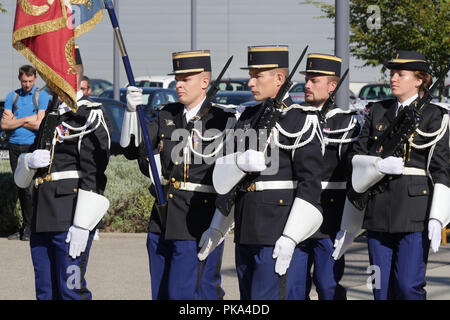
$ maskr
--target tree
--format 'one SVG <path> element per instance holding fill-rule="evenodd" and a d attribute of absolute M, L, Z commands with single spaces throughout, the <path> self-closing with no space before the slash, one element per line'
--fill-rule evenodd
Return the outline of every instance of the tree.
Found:
<path fill-rule="evenodd" d="M 0 5 L 0 12 L 1 12 L 5 13 L 6 11 L 2 6 L 1 2 Z"/>
<path fill-rule="evenodd" d="M 446 0 L 350 0 L 350 51 L 353 56 L 364 61 L 364 66 L 380 66 L 383 62 L 391 60 L 395 51 L 400 49 L 405 50 L 415 50 L 423 53 L 431 63 L 431 75 L 436 78 L 449 63 L 450 43 L 450 1 Z M 320 8 L 325 15 L 319 18 L 328 18 L 334 20 L 335 16 L 334 6 L 321 1 L 306 0 L 303 4 L 312 4 Z M 381 72 L 385 72 L 384 66 Z"/>

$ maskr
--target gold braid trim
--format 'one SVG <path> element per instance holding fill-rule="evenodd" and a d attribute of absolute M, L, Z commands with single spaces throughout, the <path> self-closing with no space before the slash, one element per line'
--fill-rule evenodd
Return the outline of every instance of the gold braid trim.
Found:
<path fill-rule="evenodd" d="M 87 4 L 87 7 L 90 11 L 92 4 L 92 0 L 71 0 L 71 4 L 78 5 L 82 5 Z"/>
<path fill-rule="evenodd" d="M 67 27 L 67 13 L 65 9 L 65 5 L 64 0 L 60 0 L 62 12 L 62 17 L 50 21 L 46 21 L 36 24 L 23 27 L 13 32 L 13 45 L 21 40 L 35 36 L 45 33 L 55 31 Z"/>
<path fill-rule="evenodd" d="M 66 43 L 65 48 L 65 57 L 68 63 L 71 67 L 67 70 L 67 73 L 73 72 L 71 73 L 76 74 L 76 72 L 74 68 L 76 64 L 76 62 L 73 55 L 74 45 L 74 39 L 73 37 Z"/>
<path fill-rule="evenodd" d="M 50 8 L 50 6 L 46 5 L 39 6 L 35 5 L 31 5 L 27 0 L 19 0 L 19 3 L 22 8 L 23 11 L 29 15 L 34 16 L 39 16 L 47 12 Z M 54 3 L 52 2 L 53 3 L 48 3 L 51 5 Z"/>
<path fill-rule="evenodd" d="M 76 113 L 78 107 L 76 103 L 76 93 L 72 86 L 59 75 L 51 68 L 41 60 L 27 47 L 23 43 L 19 41 L 14 43 L 13 47 L 33 64 L 38 71 L 42 79 L 43 79 L 53 92 L 57 93 L 60 98 L 68 105 L 72 112 Z"/>
<path fill-rule="evenodd" d="M 93 29 L 98 23 L 102 21 L 104 16 L 103 14 L 103 10 L 99 10 L 90 20 L 76 27 L 74 31 L 75 38 L 77 38 Z"/>

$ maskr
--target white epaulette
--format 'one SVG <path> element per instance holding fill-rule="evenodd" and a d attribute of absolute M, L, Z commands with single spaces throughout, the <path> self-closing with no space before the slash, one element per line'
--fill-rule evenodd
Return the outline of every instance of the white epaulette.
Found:
<path fill-rule="evenodd" d="M 212 103 L 211 102 L 211 106 L 221 109 L 226 112 L 229 113 L 236 114 L 237 112 L 237 105 L 230 104 L 224 105 L 226 104 Z"/>

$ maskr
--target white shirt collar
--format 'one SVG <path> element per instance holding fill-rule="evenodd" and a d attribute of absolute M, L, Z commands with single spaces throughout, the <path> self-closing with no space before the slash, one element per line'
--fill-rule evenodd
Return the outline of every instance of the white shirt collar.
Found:
<path fill-rule="evenodd" d="M 206 98 L 206 96 L 198 105 L 193 108 L 189 110 L 186 109 L 186 106 L 185 106 L 183 114 L 186 118 L 186 122 L 188 123 L 198 112 L 199 111 L 201 106 Z"/>
<path fill-rule="evenodd" d="M 404 106 L 407 106 L 411 104 L 411 103 L 417 99 L 418 95 L 417 92 L 415 95 L 409 98 L 402 103 L 400 103 L 397 99 L 397 109 L 400 105 Z"/>

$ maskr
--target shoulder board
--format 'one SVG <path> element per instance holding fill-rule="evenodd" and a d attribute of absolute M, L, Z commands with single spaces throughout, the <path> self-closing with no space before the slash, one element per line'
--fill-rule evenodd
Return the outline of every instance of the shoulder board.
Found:
<path fill-rule="evenodd" d="M 230 104 L 227 105 L 215 103 L 211 103 L 211 106 L 222 110 L 225 112 L 235 114 L 237 112 L 237 108 L 238 106 Z"/>

